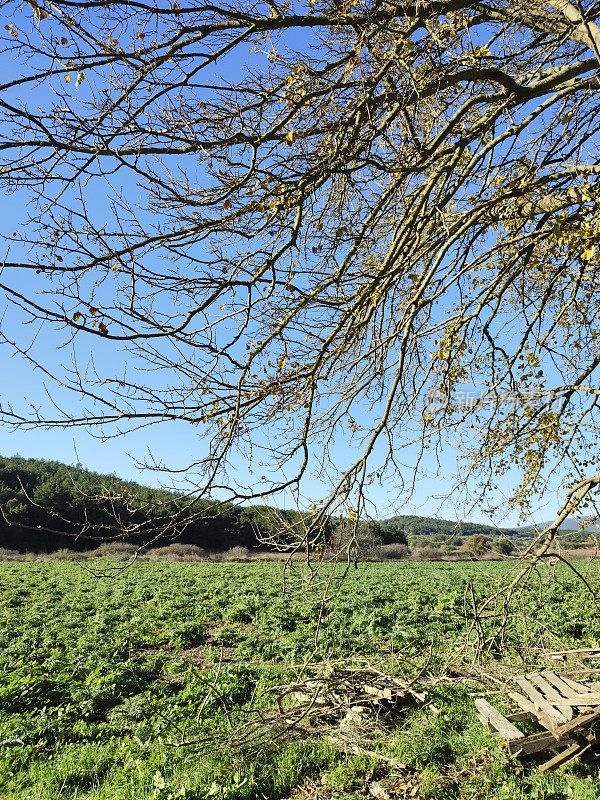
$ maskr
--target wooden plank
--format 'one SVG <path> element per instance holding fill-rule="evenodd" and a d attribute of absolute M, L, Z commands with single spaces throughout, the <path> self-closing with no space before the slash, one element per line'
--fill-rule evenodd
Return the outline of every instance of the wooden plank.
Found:
<path fill-rule="evenodd" d="M 583 647 L 576 650 L 556 650 L 551 653 L 546 653 L 547 656 L 568 656 L 580 654 L 588 654 L 588 655 L 596 653 L 600 656 L 600 647 Z"/>
<path fill-rule="evenodd" d="M 528 699 L 522 695 L 516 692 L 508 691 L 507 693 L 509 697 L 515 701 L 524 711 L 531 713 L 537 718 L 538 714 L 532 702 Z"/>
<path fill-rule="evenodd" d="M 539 771 L 544 772 L 557 767 L 568 763 L 579 756 L 584 752 L 589 749 L 591 745 L 583 747 L 579 744 L 575 743 L 545 763 L 539 766 Z"/>
<path fill-rule="evenodd" d="M 571 719 L 573 715 L 573 710 L 569 705 L 565 703 L 565 698 L 558 692 L 556 688 L 547 681 L 539 673 L 530 673 L 527 677 L 536 686 L 558 711 L 563 714 L 567 721 Z"/>
<path fill-rule="evenodd" d="M 564 675 L 557 675 L 550 671 L 546 671 L 541 674 L 566 696 L 564 705 L 576 706 L 584 711 L 587 707 L 600 705 L 600 692 L 592 691 L 589 686 L 578 681 L 574 681 Z"/>
<path fill-rule="evenodd" d="M 548 749 L 554 748 L 565 745 L 572 745 L 574 742 L 568 739 L 564 739 L 559 742 L 551 732 L 545 731 L 544 732 L 508 742 L 508 750 L 510 754 L 515 756 L 528 755 Z"/>
<path fill-rule="evenodd" d="M 573 690 L 581 694 L 584 693 L 588 693 L 587 688 L 583 684 L 568 677 L 562 676 L 565 683 L 566 683 L 573 688 Z"/>
<path fill-rule="evenodd" d="M 577 691 L 563 679 L 564 678 L 549 670 L 541 672 L 542 677 L 552 684 L 567 698 L 577 697 L 581 692 Z"/>
<path fill-rule="evenodd" d="M 401 696 L 398 690 L 387 687 L 383 688 L 367 684 L 363 685 L 363 691 L 367 694 L 379 700 L 386 700 L 391 701 Z"/>
<path fill-rule="evenodd" d="M 539 722 L 551 732 L 553 732 L 557 725 L 557 723 L 549 717 L 542 711 L 536 708 L 531 701 L 519 693 L 508 690 L 507 695 L 525 711 L 532 713 Z"/>
<path fill-rule="evenodd" d="M 558 651 L 551 652 L 545 654 L 551 657 L 558 656 L 570 655 L 575 654 L 596 654 L 600 655 L 600 648 L 585 648 L 581 649 L 577 649 Z"/>
<path fill-rule="evenodd" d="M 587 688 L 590 692 L 596 692 L 600 693 L 600 683 L 596 682 L 594 682 L 586 681 L 585 684 Z"/>
<path fill-rule="evenodd" d="M 577 707 L 582 710 L 586 710 L 586 702 L 581 700 L 583 693 L 589 697 L 592 693 L 588 687 L 581 683 L 569 680 L 565 675 L 557 675 L 551 671 L 542 671 L 543 677 L 553 684 L 566 698 L 565 704 L 574 705 L 578 706 L 578 703 L 569 701 L 581 701 L 582 705 Z"/>
<path fill-rule="evenodd" d="M 578 715 L 570 721 L 563 725 L 557 726 L 554 731 L 554 735 L 558 738 L 561 738 L 579 729 L 586 727 L 596 720 L 600 719 L 600 708 L 590 713 L 586 713 Z"/>
<path fill-rule="evenodd" d="M 558 724 L 564 723 L 568 721 L 567 717 L 550 703 L 536 688 L 530 681 L 523 677 L 518 677 L 514 680 L 530 699 L 535 707 L 539 708 L 548 717 L 553 720 Z"/>
<path fill-rule="evenodd" d="M 524 734 L 510 722 L 496 709 L 488 702 L 482 698 L 475 699 L 476 708 L 480 715 L 485 718 L 490 725 L 504 738 L 509 741 L 518 738 L 524 737 Z"/>
<path fill-rule="evenodd" d="M 478 712 L 476 712 L 476 716 L 485 728 L 487 728 L 490 733 L 498 739 L 501 735 L 495 730 L 487 718 Z"/>
<path fill-rule="evenodd" d="M 593 694 L 581 694 L 576 697 L 570 698 L 563 698 L 560 705 L 562 706 L 561 711 L 566 709 L 566 707 L 581 706 L 600 706 L 600 694 L 595 693 Z M 556 707 L 560 706 L 557 702 Z"/>
<path fill-rule="evenodd" d="M 542 690 L 547 699 L 553 702 L 557 701 L 561 702 L 564 698 L 557 689 L 557 688 L 547 681 L 543 674 L 539 673 L 530 673 L 526 677 L 541 690 Z"/>

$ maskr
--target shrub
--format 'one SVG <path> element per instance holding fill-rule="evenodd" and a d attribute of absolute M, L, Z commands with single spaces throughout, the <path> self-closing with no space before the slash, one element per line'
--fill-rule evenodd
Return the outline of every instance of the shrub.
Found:
<path fill-rule="evenodd" d="M 27 558 L 25 555 L 17 551 L 2 547 L 0 547 L 0 561 L 23 561 Z"/>
<path fill-rule="evenodd" d="M 251 552 L 248 548 L 240 546 L 235 546 L 226 551 L 222 555 L 222 560 L 227 561 L 249 561 L 251 556 Z"/>
<path fill-rule="evenodd" d="M 411 552 L 410 548 L 407 545 L 399 543 L 389 543 L 391 544 L 381 545 L 376 551 L 378 558 L 382 560 L 397 560 L 406 559 L 410 556 Z"/>
<path fill-rule="evenodd" d="M 86 554 L 88 557 L 121 560 L 128 560 L 134 553 L 138 552 L 140 548 L 130 543 L 116 542 L 107 542 L 101 544 L 94 550 Z"/>
<path fill-rule="evenodd" d="M 206 643 L 208 636 L 206 625 L 202 622 L 194 620 L 190 620 L 180 624 L 176 629 L 171 632 L 169 640 L 170 645 L 176 648 L 191 648 L 200 646 Z"/>
<path fill-rule="evenodd" d="M 44 555 L 42 560 L 48 560 L 71 561 L 83 558 L 81 554 L 66 548 L 63 548 L 58 550 Z"/>
<path fill-rule="evenodd" d="M 445 556 L 453 554 L 456 552 L 456 548 L 454 545 L 450 544 L 445 544 L 441 545 L 440 550 L 441 555 Z"/>
<path fill-rule="evenodd" d="M 175 543 L 170 545 L 149 550 L 144 556 L 151 561 L 169 561 L 173 562 L 184 561 L 201 561 L 207 559 L 207 552 L 203 549 L 197 546 L 187 544 Z"/>
<path fill-rule="evenodd" d="M 419 561 L 441 561 L 442 555 L 439 548 L 433 545 L 422 546 L 412 553 L 412 560 Z"/>
<path fill-rule="evenodd" d="M 493 542 L 492 538 L 483 534 L 474 534 L 468 537 L 467 537 L 461 549 L 463 552 L 474 555 L 481 555 L 491 549 Z"/>
<path fill-rule="evenodd" d="M 509 555 L 513 553 L 516 549 L 516 548 L 513 542 L 506 538 L 502 538 L 494 542 L 493 546 L 493 550 L 498 553 L 504 555 Z"/>

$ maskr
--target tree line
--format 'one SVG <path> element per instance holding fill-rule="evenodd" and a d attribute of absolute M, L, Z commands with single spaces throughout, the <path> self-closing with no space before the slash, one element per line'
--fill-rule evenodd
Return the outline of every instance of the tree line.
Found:
<path fill-rule="evenodd" d="M 266 506 L 238 507 L 225 503 L 220 504 L 208 499 L 191 503 L 185 495 L 127 482 L 113 475 L 103 475 L 53 461 L 17 457 L 0 458 L 0 546 L 20 551 L 49 552 L 63 548 L 80 551 L 92 549 L 104 541 L 126 540 L 139 545 L 163 545 L 173 541 L 219 550 L 239 546 L 253 548 L 283 523 L 291 526 L 300 516 L 298 512 L 272 509 Z M 179 521 L 175 527 L 169 524 L 174 517 Z"/>

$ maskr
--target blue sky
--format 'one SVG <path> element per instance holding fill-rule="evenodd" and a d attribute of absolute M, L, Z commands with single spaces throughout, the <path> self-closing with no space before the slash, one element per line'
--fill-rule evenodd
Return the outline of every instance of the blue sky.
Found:
<path fill-rule="evenodd" d="M 114 474 L 152 486 L 169 487 L 174 485 L 170 477 L 159 472 L 144 469 L 139 462 L 155 459 L 175 467 L 183 465 L 203 451 L 204 443 L 197 430 L 182 422 L 166 422 L 120 436 L 103 438 L 99 431 L 91 432 L 83 428 L 11 430 L 0 426 L 0 455 L 16 455 L 62 461 L 71 464 L 79 463 L 86 468 L 102 473 Z M 440 452 L 440 467 L 434 462 L 433 455 L 424 457 L 423 472 L 431 473 L 430 478 L 424 474 L 418 479 L 414 495 L 409 503 L 399 502 L 400 493 L 392 484 L 374 485 L 368 491 L 373 516 L 383 517 L 398 513 L 408 513 L 452 519 L 464 519 L 507 526 L 517 525 L 518 521 L 515 513 L 493 519 L 465 503 L 445 499 L 453 484 L 452 478 L 459 469 L 456 451 L 449 444 Z M 23 406 L 24 401 L 37 403 L 45 396 L 44 381 L 20 358 L 14 355 L 5 346 L 0 348 L 0 368 L 4 377 L 1 401 L 11 400 L 16 408 Z M 253 474 L 249 473 L 244 458 L 239 458 L 235 464 L 239 478 L 243 483 L 252 485 Z M 47 364 L 58 371 L 62 353 L 51 346 L 44 349 Z M 409 448 L 398 457 L 406 465 L 405 476 L 408 480 L 412 473 L 410 466 L 416 455 L 416 448 Z M 323 494 L 325 486 L 315 481 L 307 486 L 306 504 Z M 553 509 L 545 503 L 532 518 L 538 521 L 552 515 Z M 339 442 L 334 450 L 343 459 L 353 454 L 347 444 Z M 510 474 L 502 482 L 507 495 L 510 489 Z M 182 479 L 178 486 L 185 489 L 191 486 Z M 4 199 L 0 209 L 4 211 Z M 362 422 L 368 424 L 366 417 Z"/>
<path fill-rule="evenodd" d="M 112 438 L 103 438 L 98 430 L 93 434 L 83 428 L 14 430 L 0 427 L 0 454 L 52 459 L 72 464 L 79 462 L 85 467 L 101 473 L 111 473 L 154 486 L 172 485 L 161 473 L 143 469 L 139 464 L 146 459 L 155 459 L 175 467 L 182 466 L 202 454 L 205 443 L 197 431 L 183 422 L 167 422 Z M 460 468 L 455 450 L 449 445 L 441 451 L 439 466 L 432 453 L 425 456 L 423 470 L 431 475 L 419 477 L 415 494 L 409 504 L 401 503 L 398 489 L 394 485 L 373 486 L 369 491 L 372 515 L 381 517 L 396 513 L 411 513 L 455 519 L 464 518 L 490 523 L 490 519 L 480 511 L 443 499 L 454 483 L 452 477 Z M 64 399 L 56 389 L 45 389 L 43 376 L 35 373 L 30 364 L 11 353 L 4 345 L 0 350 L 0 366 L 3 376 L 2 403 L 11 402 L 17 410 L 27 403 L 41 403 L 47 407 L 54 399 L 60 402 Z M 27 197 L 23 191 L 12 195 L 0 197 L 0 210 L 5 235 L 20 228 L 25 218 Z M 36 341 L 36 351 L 50 372 L 58 373 L 60 366 L 68 357 L 68 349 L 58 349 L 59 339 L 54 340 L 47 332 Z M 94 353 L 98 367 L 113 375 L 120 358 L 111 348 L 116 348 L 116 343 L 100 342 Z M 35 330 L 17 330 L 19 323 L 16 315 L 8 310 L 2 320 L 3 329 L 10 338 L 34 338 Z M 235 464 L 239 481 L 251 484 L 254 478 L 241 456 Z M 411 464 L 417 456 L 417 448 L 408 448 L 399 456 L 406 466 L 406 480 L 412 475 Z M 332 453 L 341 461 L 346 460 L 353 454 L 347 442 L 337 441 Z M 306 503 L 325 493 L 325 486 L 313 481 L 307 488 Z M 21 278 L 20 289 L 27 295 L 35 290 L 32 274 Z M 499 525 L 513 525 L 517 523 L 516 513 L 495 519 Z M 105 198 L 99 195 L 91 198 L 91 207 L 100 213 Z M 552 513 L 546 504 L 534 517 L 535 521 L 546 518 Z M 13 260 L 23 258 L 25 254 L 13 247 L 8 255 Z M 500 491 L 510 492 L 510 473 L 501 484 Z M 125 187 L 127 192 L 138 192 L 133 183 Z M 358 422 L 368 427 L 370 420 L 366 417 Z M 227 63 L 228 75 L 235 65 Z M 79 91 L 83 93 L 88 90 L 85 83 Z"/>

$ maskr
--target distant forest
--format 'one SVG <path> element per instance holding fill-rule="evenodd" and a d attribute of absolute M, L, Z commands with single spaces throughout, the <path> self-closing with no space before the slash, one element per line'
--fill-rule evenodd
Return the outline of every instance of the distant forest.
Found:
<path fill-rule="evenodd" d="M 186 496 L 125 481 L 115 476 L 103 475 L 53 461 L 17 457 L 0 457 L 0 547 L 23 552 L 46 553 L 65 548 L 78 551 L 94 550 L 103 541 L 124 541 L 121 528 L 125 526 L 134 531 L 126 540 L 137 545 L 165 545 L 175 541 L 214 551 L 240 546 L 252 549 L 268 549 L 268 537 L 280 530 L 282 521 L 289 526 L 302 523 L 298 511 L 282 511 L 266 506 L 236 506 L 201 500 L 192 506 Z M 389 519 L 365 524 L 364 533 L 377 538 L 381 544 L 406 544 L 409 536 L 450 536 L 457 528 L 458 523 L 415 516 L 395 516 Z M 475 534 L 494 535 L 497 530 L 483 525 L 461 523 L 458 534 L 468 536 Z M 334 519 L 331 524 L 332 534 L 337 524 Z"/>
<path fill-rule="evenodd" d="M 466 537 L 479 534 L 490 536 L 501 534 L 505 536 L 517 535 L 518 531 L 513 529 L 499 529 L 495 527 L 469 522 L 458 522 L 425 517 L 406 515 L 398 515 L 385 520 L 380 523 L 388 532 L 401 531 L 407 536 L 449 537 L 454 534 Z"/>

